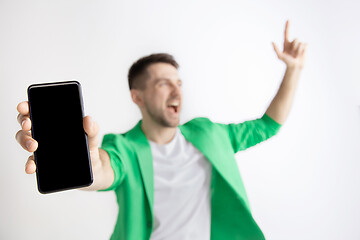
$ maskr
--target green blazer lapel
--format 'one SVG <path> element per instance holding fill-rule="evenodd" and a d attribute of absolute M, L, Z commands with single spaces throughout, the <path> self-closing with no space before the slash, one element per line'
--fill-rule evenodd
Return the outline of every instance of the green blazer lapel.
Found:
<path fill-rule="evenodd" d="M 208 135 L 200 130 L 190 125 L 183 125 L 179 127 L 181 131 L 186 140 L 192 143 L 210 162 L 216 169 L 217 171 L 225 177 L 229 175 L 227 171 L 231 169 L 226 168 L 225 164 L 220 164 L 217 158 L 218 154 L 219 148 L 215 146 L 212 140 L 210 135 Z"/>
<path fill-rule="evenodd" d="M 153 215 L 153 211 L 154 191 L 153 162 L 151 149 L 148 141 L 146 137 L 141 128 L 141 124 L 142 120 L 140 120 L 136 126 L 128 132 L 129 136 L 128 136 L 132 144 L 135 149 L 135 154 L 137 155 L 137 159 L 139 164 L 142 177 L 145 188 L 145 190 L 149 204 L 152 217 Z"/>
<path fill-rule="evenodd" d="M 224 141 L 227 140 L 220 135 L 213 136 L 210 132 L 204 131 L 203 129 L 195 127 L 190 121 L 187 124 L 179 126 L 182 133 L 187 141 L 191 142 L 211 163 L 216 170 L 222 177 L 231 187 L 238 196 L 239 198 L 243 200 L 246 205 L 249 205 L 246 192 L 242 182 L 241 178 L 236 161 L 230 161 L 235 156 L 225 149 Z"/>

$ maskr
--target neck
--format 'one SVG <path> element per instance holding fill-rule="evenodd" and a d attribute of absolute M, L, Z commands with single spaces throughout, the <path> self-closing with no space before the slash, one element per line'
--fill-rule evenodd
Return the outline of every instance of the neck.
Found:
<path fill-rule="evenodd" d="M 141 128 L 145 135 L 147 139 L 152 141 L 158 144 L 166 144 L 170 142 L 174 138 L 176 131 L 176 127 L 166 127 L 147 119 L 143 119 L 141 124 Z"/>

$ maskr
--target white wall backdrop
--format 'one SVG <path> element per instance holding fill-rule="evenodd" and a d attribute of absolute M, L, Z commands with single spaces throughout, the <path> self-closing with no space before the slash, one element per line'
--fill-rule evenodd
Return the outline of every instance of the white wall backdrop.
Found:
<path fill-rule="evenodd" d="M 127 83 L 127 72 L 131 64 L 140 57 L 157 52 L 167 52 L 174 55 L 180 65 L 179 73 L 183 80 L 184 104 L 181 123 L 202 115 L 214 121 L 226 123 L 243 121 L 261 116 L 279 87 L 286 66 L 278 60 L 270 42 L 275 41 L 281 48 L 286 18 L 290 20 L 290 39 L 296 38 L 309 44 L 306 66 L 303 70 L 290 116 L 278 135 L 267 141 L 236 155 L 240 171 L 246 187 L 254 217 L 268 240 L 360 239 L 360 84 L 359 73 L 360 35 L 358 29 L 360 4 L 356 1 L 289 1 L 285 0 L 269 1 L 178 1 L 129 1 L 98 1 L 0 0 L 0 6 L 0 177 L 0 239 L 71 239 L 108 239 L 114 227 L 118 209 L 113 192 L 101 193 L 75 190 L 46 195 L 37 192 L 35 175 L 25 175 L 24 166 L 29 154 L 18 145 L 14 137 L 20 127 L 16 120 L 18 103 L 27 99 L 26 89 L 31 83 L 49 82 L 76 79 L 82 83 L 86 115 L 91 115 L 100 126 L 100 138 L 107 132 L 126 132 L 142 117 L 135 104 L 131 101 Z"/>

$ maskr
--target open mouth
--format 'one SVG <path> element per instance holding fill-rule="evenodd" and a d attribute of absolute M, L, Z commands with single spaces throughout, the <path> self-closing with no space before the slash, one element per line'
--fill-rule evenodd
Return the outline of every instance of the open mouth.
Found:
<path fill-rule="evenodd" d="M 171 105 L 167 106 L 168 110 L 172 113 L 178 113 L 179 110 L 179 106 L 177 105 Z"/>

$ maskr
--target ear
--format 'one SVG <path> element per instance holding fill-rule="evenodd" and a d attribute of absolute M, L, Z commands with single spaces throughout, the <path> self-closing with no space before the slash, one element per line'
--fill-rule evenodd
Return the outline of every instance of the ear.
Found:
<path fill-rule="evenodd" d="M 130 91 L 132 100 L 134 103 L 140 107 L 142 107 L 144 104 L 143 96 L 143 92 L 141 90 L 135 89 L 131 89 Z"/>

